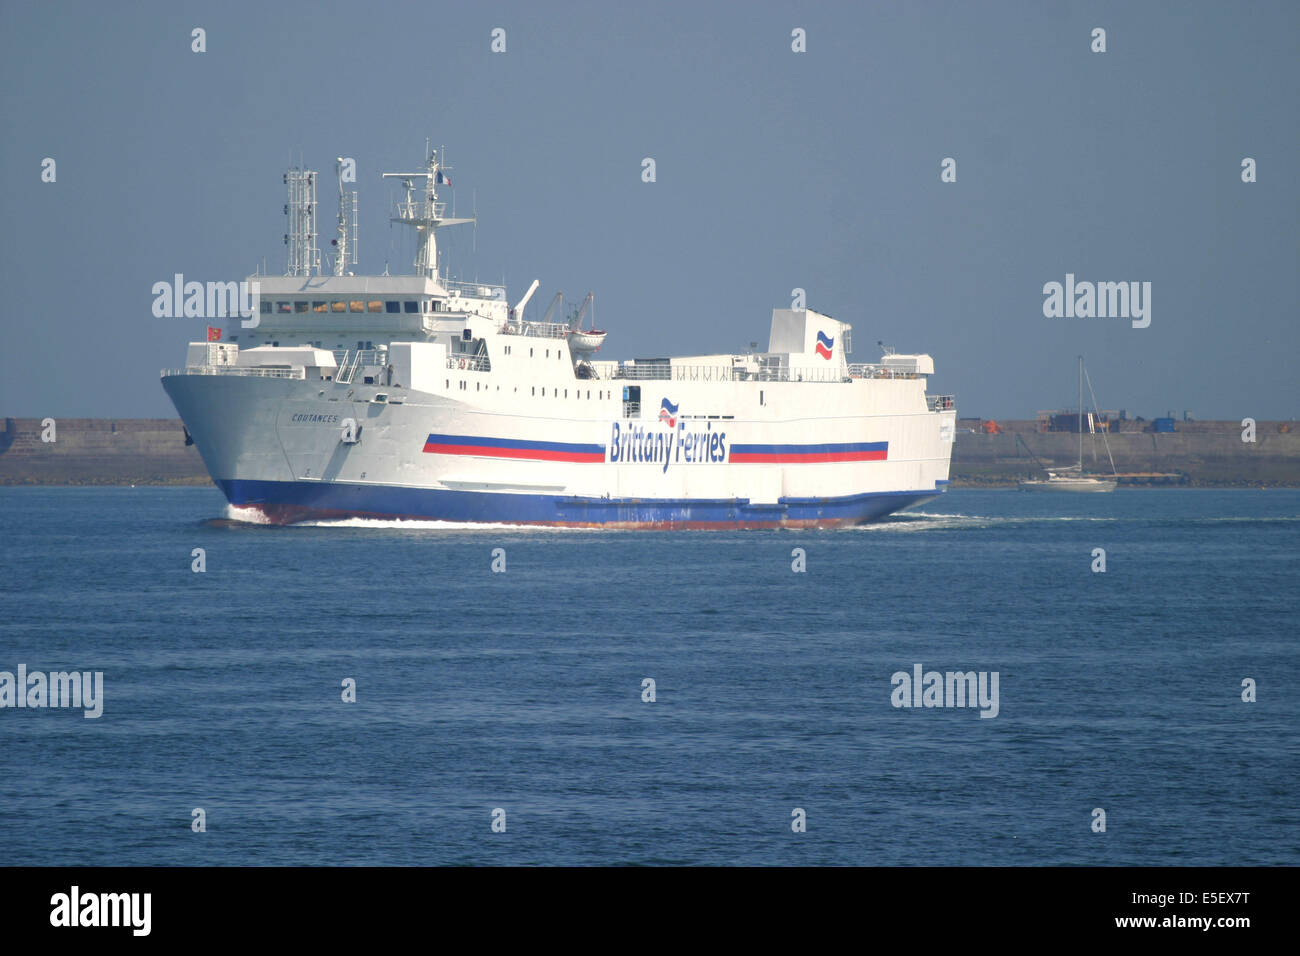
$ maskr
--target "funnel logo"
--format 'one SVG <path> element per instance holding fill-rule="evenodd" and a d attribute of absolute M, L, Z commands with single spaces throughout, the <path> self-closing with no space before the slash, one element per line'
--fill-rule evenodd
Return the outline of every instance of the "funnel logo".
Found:
<path fill-rule="evenodd" d="M 680 406 L 672 404 L 665 396 L 661 403 L 661 409 L 659 415 L 659 420 L 666 423 L 670 429 L 675 428 L 677 414 Z"/>
<path fill-rule="evenodd" d="M 828 360 L 832 359 L 833 345 L 834 339 L 826 336 L 823 332 L 818 331 L 817 336 L 817 343 L 815 349 L 817 354 Z"/>

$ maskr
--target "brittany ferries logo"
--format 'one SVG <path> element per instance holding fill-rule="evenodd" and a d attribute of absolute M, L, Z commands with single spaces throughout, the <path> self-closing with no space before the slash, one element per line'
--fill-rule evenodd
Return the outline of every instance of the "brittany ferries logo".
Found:
<path fill-rule="evenodd" d="M 680 406 L 672 404 L 669 399 L 665 397 L 661 403 L 661 409 L 659 415 L 659 421 L 667 423 L 669 428 L 676 428 L 676 417 Z"/>
<path fill-rule="evenodd" d="M 613 422 L 607 460 L 611 463 L 648 463 L 661 465 L 662 471 L 666 472 L 670 464 L 722 463 L 727 461 L 728 451 L 726 432 L 719 430 L 714 432 L 711 421 L 702 429 L 688 430 L 686 420 L 678 421 L 679 406 L 664 397 L 657 420 L 668 427 L 664 430 L 629 422 Z"/>
<path fill-rule="evenodd" d="M 825 335 L 822 331 L 818 331 L 817 336 L 817 343 L 815 349 L 816 353 L 825 359 L 829 360 L 832 358 L 834 338 Z"/>

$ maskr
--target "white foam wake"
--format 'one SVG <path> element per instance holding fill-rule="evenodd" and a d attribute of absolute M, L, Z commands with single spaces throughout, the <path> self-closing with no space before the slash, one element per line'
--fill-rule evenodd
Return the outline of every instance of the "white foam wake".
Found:
<path fill-rule="evenodd" d="M 225 508 L 225 516 L 226 520 L 250 524 L 267 525 L 272 523 L 268 517 L 258 508 L 254 506 L 238 506 L 228 503 Z"/>

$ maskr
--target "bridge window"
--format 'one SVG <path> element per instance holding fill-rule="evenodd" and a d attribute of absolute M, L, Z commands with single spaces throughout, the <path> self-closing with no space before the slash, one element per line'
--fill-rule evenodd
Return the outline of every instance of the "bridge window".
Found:
<path fill-rule="evenodd" d="M 300 300 L 293 303 L 295 313 L 306 313 L 309 308 L 309 302 Z"/>
<path fill-rule="evenodd" d="M 276 314 L 284 314 L 292 312 L 292 304 L 287 301 L 281 301 L 276 303 Z"/>
<path fill-rule="evenodd" d="M 405 313 L 410 314 L 419 312 L 419 304 L 418 300 L 405 300 L 403 303 L 403 308 Z"/>
<path fill-rule="evenodd" d="M 382 311 L 383 307 L 383 302 L 380 300 L 370 300 L 367 304 L 367 311 L 374 313 L 378 313 Z"/>
<path fill-rule="evenodd" d="M 359 313 L 365 310 L 364 302 L 360 300 L 350 300 L 348 304 L 350 312 Z"/>
<path fill-rule="evenodd" d="M 389 314 L 395 314 L 401 312 L 401 303 L 396 300 L 387 300 L 384 304 L 385 312 Z"/>
<path fill-rule="evenodd" d="M 263 314 L 270 314 L 272 311 L 272 302 L 263 300 L 260 304 L 260 312 Z"/>
<path fill-rule="evenodd" d="M 313 301 L 311 304 L 312 311 L 318 313 L 323 313 L 327 311 L 329 305 L 324 301 Z"/>
<path fill-rule="evenodd" d="M 347 303 L 341 299 L 336 301 L 332 302 L 330 307 L 333 312 L 341 313 L 347 310 Z"/>

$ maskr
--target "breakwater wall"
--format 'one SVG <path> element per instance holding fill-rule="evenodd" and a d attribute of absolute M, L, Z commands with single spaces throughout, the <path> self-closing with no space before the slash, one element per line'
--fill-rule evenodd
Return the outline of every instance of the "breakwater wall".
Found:
<path fill-rule="evenodd" d="M 1126 422 L 1121 432 L 1083 436 L 1084 471 L 1110 475 L 1107 442 L 1116 468 L 1129 484 L 1178 483 L 1221 486 L 1300 485 L 1300 428 L 1293 422 L 1257 421 L 1254 442 L 1242 441 L 1243 428 L 1239 422 L 1176 422 L 1174 433 L 1141 430 L 1144 425 Z M 1078 433 L 1041 431 L 1037 421 L 998 421 L 996 433 L 987 433 L 981 420 L 961 420 L 951 470 L 955 483 L 1002 484 L 1024 475 L 1034 466 L 1016 436 L 1047 466 L 1073 465 L 1078 459 Z"/>
<path fill-rule="evenodd" d="M 208 484 L 209 478 L 195 447 L 186 445 L 182 423 L 176 419 L 112 419 L 70 418 L 53 420 L 53 434 L 41 418 L 0 418 L 0 484 Z M 44 441 L 42 436 L 53 437 L 54 441 Z"/>

